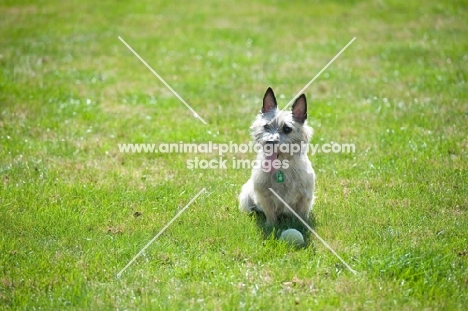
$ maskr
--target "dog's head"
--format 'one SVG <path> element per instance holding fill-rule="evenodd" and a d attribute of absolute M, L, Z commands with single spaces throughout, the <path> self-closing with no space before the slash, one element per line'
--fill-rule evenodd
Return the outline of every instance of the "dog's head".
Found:
<path fill-rule="evenodd" d="M 277 102 L 273 90 L 268 88 L 263 99 L 263 104 L 261 112 L 257 117 L 251 127 L 252 136 L 256 144 L 260 144 L 263 148 L 263 152 L 269 159 L 274 159 L 280 157 L 287 158 L 303 152 L 303 147 L 308 144 L 313 133 L 312 128 L 306 125 L 307 115 L 307 102 L 304 94 L 300 95 L 295 101 L 290 111 L 282 111 L 277 109 Z M 299 152 L 297 146 L 301 148 Z"/>

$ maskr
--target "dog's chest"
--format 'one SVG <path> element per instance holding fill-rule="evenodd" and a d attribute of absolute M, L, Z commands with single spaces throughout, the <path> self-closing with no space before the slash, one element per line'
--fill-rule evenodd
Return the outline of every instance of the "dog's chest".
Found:
<path fill-rule="evenodd" d="M 282 170 L 277 170 L 273 172 L 264 172 L 260 170 L 254 173 L 253 180 L 256 188 L 263 191 L 269 191 L 270 187 L 279 194 L 285 194 L 299 192 L 307 192 L 313 190 L 314 178 L 313 170 L 310 167 L 310 170 L 294 170 L 290 169 Z"/>

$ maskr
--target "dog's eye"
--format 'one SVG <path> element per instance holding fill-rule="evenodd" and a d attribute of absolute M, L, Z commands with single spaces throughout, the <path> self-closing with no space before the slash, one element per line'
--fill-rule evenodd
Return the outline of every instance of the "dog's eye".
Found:
<path fill-rule="evenodd" d="M 292 128 L 287 126 L 284 126 L 283 128 L 283 132 L 287 134 L 291 132 L 292 130 Z"/>
<path fill-rule="evenodd" d="M 264 127 L 265 130 L 270 130 L 270 125 L 269 124 L 265 124 Z"/>

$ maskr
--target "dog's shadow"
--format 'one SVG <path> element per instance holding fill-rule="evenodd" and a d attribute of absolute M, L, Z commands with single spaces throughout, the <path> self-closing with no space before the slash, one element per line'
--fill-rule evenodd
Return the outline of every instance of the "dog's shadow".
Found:
<path fill-rule="evenodd" d="M 309 229 L 298 219 L 294 215 L 290 215 L 282 214 L 278 217 L 278 223 L 274 226 L 266 225 L 266 217 L 264 213 L 260 211 L 255 211 L 250 214 L 255 220 L 258 227 L 261 229 L 263 237 L 266 240 L 272 238 L 272 235 L 275 239 L 279 239 L 281 234 L 284 230 L 291 229 L 296 229 L 303 235 L 305 244 L 304 243 L 304 248 L 308 247 L 311 241 L 311 233 Z M 316 226 L 316 220 L 314 215 L 311 211 L 307 223 L 314 231 Z"/>

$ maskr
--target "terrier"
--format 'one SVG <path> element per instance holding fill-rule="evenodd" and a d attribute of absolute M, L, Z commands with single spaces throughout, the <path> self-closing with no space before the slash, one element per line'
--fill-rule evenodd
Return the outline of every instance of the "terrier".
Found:
<path fill-rule="evenodd" d="M 290 111 L 286 112 L 277 109 L 277 102 L 273 90 L 269 87 L 264 95 L 262 109 L 250 128 L 255 145 L 260 147 L 257 156 L 257 164 L 252 170 L 251 178 L 243 185 L 239 197 L 240 209 L 247 212 L 257 211 L 264 212 L 267 225 L 271 226 L 276 225 L 280 214 L 292 215 L 290 211 L 268 188 L 272 188 L 303 220 L 307 221 L 314 199 L 314 192 L 315 174 L 307 154 L 308 145 L 314 130 L 306 124 L 307 114 L 307 102 L 304 94 L 300 95 L 295 101 Z"/>

